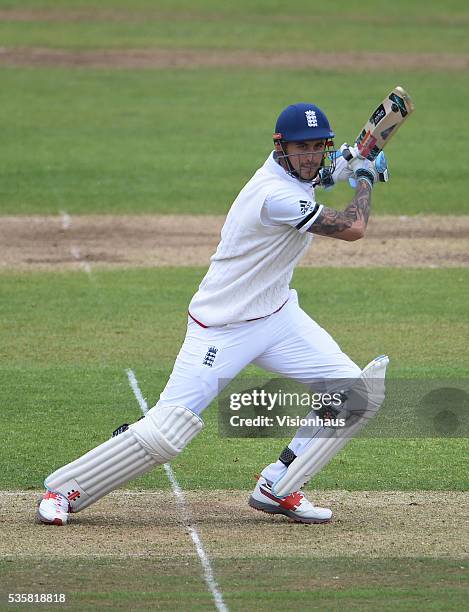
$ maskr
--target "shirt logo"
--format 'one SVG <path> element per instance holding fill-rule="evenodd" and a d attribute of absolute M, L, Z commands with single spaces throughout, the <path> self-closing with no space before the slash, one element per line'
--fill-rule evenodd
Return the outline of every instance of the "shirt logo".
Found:
<path fill-rule="evenodd" d="M 208 365 L 206 366 L 212 367 L 218 350 L 216 347 L 210 345 L 203 361 L 203 365 Z"/>
<path fill-rule="evenodd" d="M 314 110 L 306 110 L 305 113 L 308 127 L 317 127 L 318 125 L 316 114 Z"/>
<path fill-rule="evenodd" d="M 304 215 L 309 212 L 313 210 L 313 203 L 310 201 L 301 201 L 303 200 L 299 201 L 301 215 Z"/>

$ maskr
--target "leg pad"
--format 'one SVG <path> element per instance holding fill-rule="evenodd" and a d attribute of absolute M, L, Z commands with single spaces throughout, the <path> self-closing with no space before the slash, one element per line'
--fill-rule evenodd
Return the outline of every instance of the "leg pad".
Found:
<path fill-rule="evenodd" d="M 128 481 L 149 471 L 155 466 L 170 461 L 179 454 L 203 426 L 202 420 L 183 406 L 165 406 L 161 407 L 157 406 L 148 411 L 144 419 L 139 420 L 122 433 L 108 440 L 71 463 L 59 469 L 45 479 L 45 486 L 50 490 L 60 492 L 68 498 L 72 512 L 78 512 Z"/>
<path fill-rule="evenodd" d="M 327 465 L 332 458 L 345 446 L 347 442 L 363 428 L 370 418 L 374 416 L 384 401 L 385 393 L 385 373 L 389 360 L 387 356 L 380 356 L 368 364 L 361 373 L 355 385 L 351 387 L 350 394 L 356 401 L 347 399 L 344 405 L 344 412 L 349 414 L 347 429 L 345 433 L 334 429 L 326 428 L 320 437 L 313 437 L 301 454 L 288 463 L 283 460 L 281 455 L 280 459 L 288 468 L 284 474 L 271 486 L 274 494 L 280 497 L 286 496 L 296 491 L 306 484 L 311 478 Z M 354 407 L 358 405 L 359 409 L 355 415 Z"/>

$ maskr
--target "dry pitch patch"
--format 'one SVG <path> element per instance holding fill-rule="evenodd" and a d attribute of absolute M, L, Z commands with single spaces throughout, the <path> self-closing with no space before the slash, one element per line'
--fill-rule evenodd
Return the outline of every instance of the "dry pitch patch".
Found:
<path fill-rule="evenodd" d="M 213 22 L 226 21 L 230 16 L 222 12 L 187 10 L 168 11 L 162 10 L 156 7 L 129 11 L 121 7 L 105 8 L 95 6 L 91 8 L 62 9 L 58 8 L 12 8 L 0 9 L 0 21 L 51 22 L 108 21 L 126 21 L 136 23 L 150 20 L 195 21 L 209 21 Z M 461 25 L 469 22 L 469 16 L 465 13 L 456 13 L 452 11 L 435 15 L 428 15 L 422 12 L 417 16 L 413 15 L 413 19 L 417 24 Z M 271 22 L 288 22 L 309 21 L 314 24 L 316 20 L 315 14 L 295 13 L 267 15 L 263 13 L 246 15 L 250 22 L 256 21 L 264 23 L 267 19 Z M 404 15 L 391 16 L 387 14 L 362 15 L 358 14 L 349 14 L 345 17 L 350 22 L 399 25 L 408 18 Z"/>
<path fill-rule="evenodd" d="M 18 216 L 0 217 L 0 270 L 27 271 L 57 271 L 78 269 L 85 264 L 95 267 L 190 266 L 206 266 L 218 243 L 225 216 L 124 215 L 120 216 L 104 215 L 76 216 Z M 382 216 L 371 218 L 365 239 L 352 243 L 316 236 L 314 244 L 299 264 L 303 266 L 362 267 L 465 267 L 469 265 L 469 216 L 430 216 Z"/>
<path fill-rule="evenodd" d="M 216 68 L 233 67 L 263 69 L 280 68 L 331 70 L 362 72 L 368 70 L 382 71 L 383 67 L 388 70 L 424 70 L 429 72 L 450 71 L 459 72 L 469 69 L 469 54 L 423 53 L 406 54 L 390 52 L 373 53 L 369 52 L 327 53 L 280 52 L 208 50 L 196 51 L 181 49 L 142 49 L 91 51 L 72 51 L 61 49 L 33 48 L 0 48 L 0 65 L 31 67 L 77 67 L 99 69 L 154 69 L 177 68 Z"/>
<path fill-rule="evenodd" d="M 230 610 L 267 612 L 280 607 L 284 610 L 312 609 L 407 610 L 459 610 L 465 607 L 464 583 L 468 569 L 466 494 L 455 492 L 367 492 L 321 491 L 314 496 L 316 503 L 333 505 L 336 520 L 326 525 L 302 525 L 254 511 L 246 505 L 247 491 L 188 491 L 185 496 L 214 572 L 214 577 Z M 200 610 L 215 609 L 213 597 L 206 585 L 203 570 L 186 527 L 170 492 L 117 491 L 73 518 L 68 526 L 61 528 L 33 524 L 36 493 L 31 491 L 5 491 L 0 495 L 0 601 L 6 601 L 9 592 L 66 593 L 67 609 L 77 610 L 109 608 L 128 610 Z M 41 609 L 57 609 L 57 605 L 48 607 L 42 604 Z"/>
<path fill-rule="evenodd" d="M 287 558 L 412 558 L 467 559 L 469 555 L 467 504 L 469 497 L 465 492 L 352 492 L 335 490 L 311 492 L 311 496 L 318 505 L 332 506 L 335 520 L 326 525 L 303 525 L 289 522 L 285 517 L 273 517 L 249 508 L 247 502 L 248 491 L 185 491 L 185 497 L 207 553 L 213 559 Z M 88 558 L 115 559 L 129 558 L 162 560 L 177 559 L 196 559 L 196 552 L 170 491 L 136 492 L 116 491 L 81 513 L 72 516 L 70 524 L 63 528 L 34 524 L 34 512 L 38 493 L 30 491 L 2 492 L 0 496 L 0 559 Z"/>
<path fill-rule="evenodd" d="M 389 70 L 464 71 L 469 68 L 469 55 L 444 53 L 348 52 L 339 53 L 317 52 L 266 52 L 250 50 L 194 50 L 171 48 L 112 50 L 91 50 L 77 52 L 72 50 L 27 47 L 23 48 L 0 48 L 0 65 L 40 67 L 79 67 L 113 69 L 148 69 L 217 67 L 268 68 L 307 69 L 360 71 L 371 70 L 383 71 L 383 67 Z M 109 10 L 97 8 L 62 11 L 58 9 L 15 9 L 0 9 L 0 21 L 39 22 L 127 22 L 137 24 L 142 21 L 153 20 L 190 21 L 194 23 L 201 21 L 225 22 L 228 16 L 216 12 L 199 14 L 193 11 L 180 11 L 166 12 L 155 9 L 146 11 Z M 443 14 L 436 16 L 420 16 L 417 21 L 422 24 L 460 25 L 468 22 L 467 14 Z M 389 15 L 366 17 L 349 15 L 347 19 L 368 25 L 370 21 L 376 25 L 382 24 L 400 26 L 402 19 L 398 17 L 395 23 Z M 294 22 L 298 20 L 311 20 L 311 27 L 315 26 L 315 16 L 278 15 L 268 17 L 273 22 Z M 265 21 L 265 15 L 258 16 L 250 15 L 248 19 Z"/>

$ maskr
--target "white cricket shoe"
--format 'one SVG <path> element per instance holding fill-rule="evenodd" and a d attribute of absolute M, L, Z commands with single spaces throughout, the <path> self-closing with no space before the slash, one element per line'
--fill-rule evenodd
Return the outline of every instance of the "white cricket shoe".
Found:
<path fill-rule="evenodd" d="M 249 505 L 253 508 L 271 514 L 281 514 L 288 517 L 295 522 L 308 523 L 324 523 L 330 521 L 332 514 L 332 510 L 325 508 L 315 507 L 305 496 L 302 491 L 297 491 L 285 497 L 277 497 L 272 492 L 270 483 L 260 475 L 256 486 L 248 501 Z"/>
<path fill-rule="evenodd" d="M 66 524 L 68 520 L 68 515 L 70 511 L 70 506 L 68 500 L 64 495 L 50 491 L 46 491 L 38 506 L 36 516 L 38 523 L 50 524 L 62 526 Z"/>

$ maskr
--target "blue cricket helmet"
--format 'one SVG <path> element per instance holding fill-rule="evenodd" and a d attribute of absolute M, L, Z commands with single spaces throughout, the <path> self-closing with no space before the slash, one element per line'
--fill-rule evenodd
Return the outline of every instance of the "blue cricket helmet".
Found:
<path fill-rule="evenodd" d="M 316 105 L 309 103 L 297 103 L 289 106 L 282 111 L 277 120 L 275 128 L 274 141 L 279 142 L 289 142 L 311 140 L 330 139 L 334 138 L 335 134 L 331 129 L 328 119 L 324 112 Z"/>

